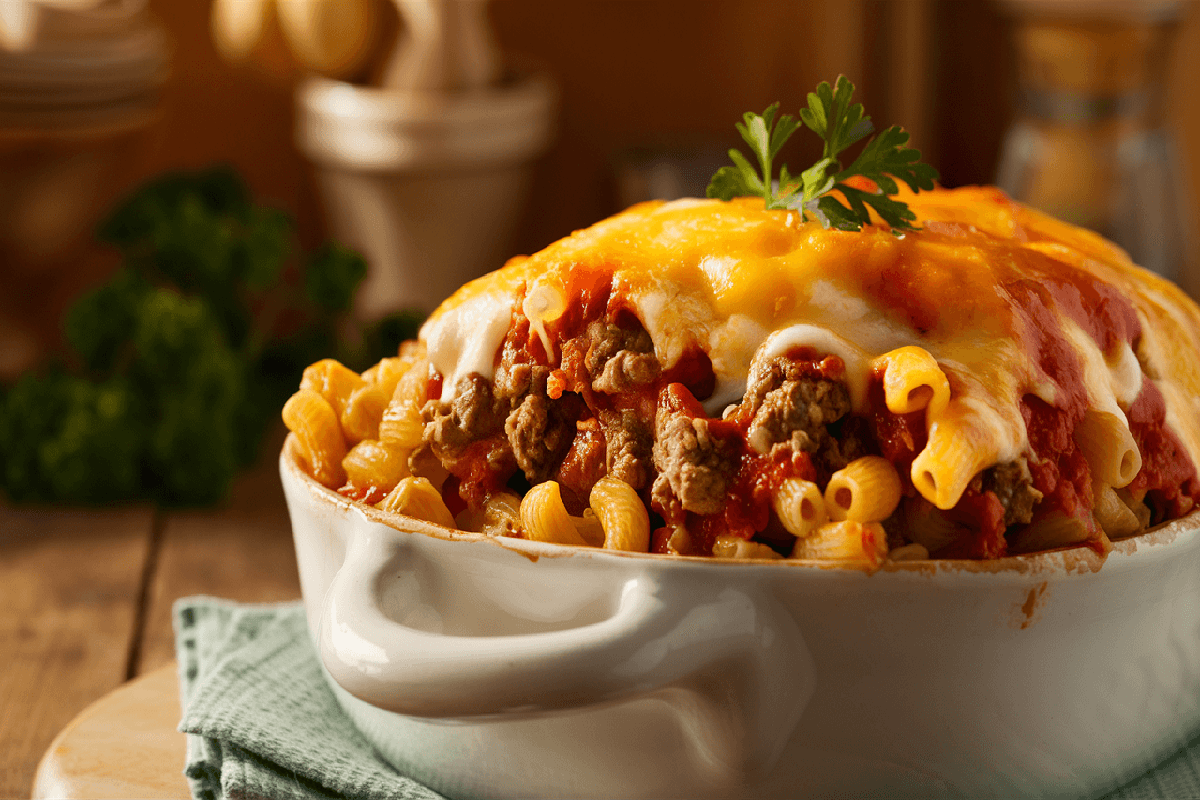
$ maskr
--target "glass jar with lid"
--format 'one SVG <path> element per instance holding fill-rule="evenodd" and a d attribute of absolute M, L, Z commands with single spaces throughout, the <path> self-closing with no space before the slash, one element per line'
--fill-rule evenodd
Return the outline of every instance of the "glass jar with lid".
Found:
<path fill-rule="evenodd" d="M 1166 78 L 1174 35 L 1185 4 L 1177 0 L 1003 0 L 1002 6 L 1013 15 L 1019 87 L 1015 117 L 1003 144 L 997 181 L 1011 196 L 1063 219 L 1097 231 L 1125 248 L 1136 262 L 1175 281 L 1187 283 L 1185 271 L 1192 255 L 1192 196 L 1165 113 Z"/>

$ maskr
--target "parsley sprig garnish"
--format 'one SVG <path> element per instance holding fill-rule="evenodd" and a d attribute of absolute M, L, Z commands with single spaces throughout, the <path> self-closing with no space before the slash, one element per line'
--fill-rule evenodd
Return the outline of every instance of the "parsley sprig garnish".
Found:
<path fill-rule="evenodd" d="M 897 178 L 915 191 L 932 189 L 939 174 L 931 165 L 920 163 L 920 151 L 906 147 L 910 135 L 898 126 L 890 127 L 868 142 L 849 167 L 843 168 L 839 155 L 875 130 L 861 103 L 851 103 L 855 85 L 841 75 L 833 88 L 825 81 L 807 95 L 808 107 L 800 109 L 798 118 L 778 113 L 779 103 L 772 104 L 761 115 L 747 112 L 736 126 L 760 163 L 757 170 L 737 148 L 728 152 L 734 164 L 717 170 L 706 191 L 707 197 L 728 200 L 740 196 L 762 196 L 768 209 L 798 209 L 804 218 L 816 218 L 823 226 L 844 230 L 859 230 L 871 221 L 871 209 L 895 231 L 915 230 L 916 215 L 904 203 L 890 197 L 898 191 Z M 825 143 L 821 160 L 797 176 L 790 174 L 785 164 L 780 166 L 778 178 L 773 178 L 773 163 L 781 148 L 801 124 L 818 134 Z M 856 175 L 871 180 L 878 189 L 874 193 L 846 183 Z M 839 191 L 846 202 L 829 193 Z"/>

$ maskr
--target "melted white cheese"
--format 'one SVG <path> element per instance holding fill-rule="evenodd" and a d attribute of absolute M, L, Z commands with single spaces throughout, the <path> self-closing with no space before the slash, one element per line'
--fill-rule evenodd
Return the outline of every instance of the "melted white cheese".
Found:
<path fill-rule="evenodd" d="M 861 298 L 851 294 L 830 280 L 815 280 L 809 285 L 810 295 L 809 301 L 811 318 L 827 321 L 830 326 L 850 334 L 863 350 L 878 355 L 903 346 L 921 343 L 915 332 L 893 324 Z"/>
<path fill-rule="evenodd" d="M 724 324 L 713 329 L 709 337 L 708 351 L 716 380 L 713 395 L 702 403 L 709 416 L 715 416 L 729 405 L 739 403 L 746 390 L 748 370 L 755 353 L 769 333 L 763 326 L 745 315 L 734 314 Z"/>
<path fill-rule="evenodd" d="M 1108 361 L 1110 387 L 1117 403 L 1126 408 L 1131 406 L 1140 392 L 1142 387 L 1143 375 L 1141 367 L 1131 346 L 1127 343 L 1122 343 L 1116 357 Z"/>
<path fill-rule="evenodd" d="M 1092 408 L 1098 411 L 1115 415 L 1122 420 L 1127 419 L 1120 407 L 1114 386 L 1113 374 L 1094 340 L 1074 322 L 1061 316 L 1059 321 L 1065 338 L 1071 342 L 1080 359 L 1083 372 L 1083 382 Z"/>
<path fill-rule="evenodd" d="M 655 354 L 664 369 L 673 367 L 693 344 L 706 342 L 713 323 L 713 313 L 710 305 L 671 281 L 663 280 L 657 287 L 639 292 L 631 297 L 636 314 L 652 339 Z"/>
<path fill-rule="evenodd" d="M 490 382 L 494 377 L 496 357 L 510 326 L 515 300 L 508 293 L 484 293 L 476 295 L 432 318 L 422 328 L 420 336 L 426 342 L 430 364 L 443 376 L 441 401 L 448 402 L 455 398 L 459 380 L 475 372 Z"/>

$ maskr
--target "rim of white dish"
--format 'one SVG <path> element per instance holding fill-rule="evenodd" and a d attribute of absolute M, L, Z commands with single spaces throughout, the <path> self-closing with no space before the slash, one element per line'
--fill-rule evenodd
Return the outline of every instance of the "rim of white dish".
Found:
<path fill-rule="evenodd" d="M 1099 572 L 1109 558 L 1125 559 L 1151 548 L 1156 550 L 1173 545 L 1180 536 L 1200 532 L 1200 509 L 1131 537 L 1114 541 L 1111 553 L 1103 556 L 1084 544 L 987 560 L 955 559 L 929 559 L 888 562 L 873 570 L 861 564 L 807 559 L 745 559 L 632 552 L 540 542 L 524 539 L 489 536 L 481 533 L 449 529 L 423 520 L 385 511 L 346 497 L 316 481 L 304 467 L 294 441 L 296 435 L 289 432 L 280 454 L 280 465 L 313 494 L 346 511 L 357 512 L 367 520 L 379 523 L 402 533 L 419 534 L 446 541 L 485 542 L 516 552 L 534 561 L 544 557 L 555 558 L 573 557 L 638 559 L 664 564 L 671 563 L 718 566 L 724 568 L 747 566 L 861 573 L 898 572 L 932 574 L 948 573 L 1002 574 L 1006 575 L 1079 574 Z"/>

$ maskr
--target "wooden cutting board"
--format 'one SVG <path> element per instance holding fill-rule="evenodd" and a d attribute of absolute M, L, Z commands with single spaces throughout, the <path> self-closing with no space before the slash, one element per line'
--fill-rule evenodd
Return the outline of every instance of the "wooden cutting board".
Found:
<path fill-rule="evenodd" d="M 186 735 L 175 730 L 181 715 L 176 668 L 173 662 L 119 687 L 87 707 L 58 734 L 39 763 L 32 790 L 32 798 L 93 798 L 97 800 L 150 797 L 168 800 L 190 800 L 190 794 L 183 771 L 186 749 Z"/>

